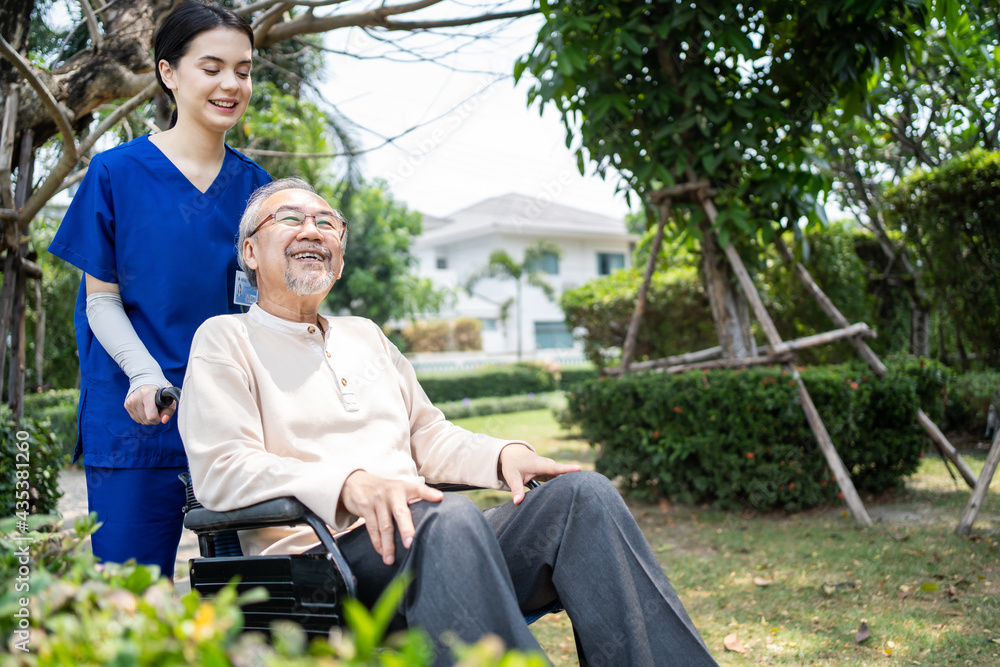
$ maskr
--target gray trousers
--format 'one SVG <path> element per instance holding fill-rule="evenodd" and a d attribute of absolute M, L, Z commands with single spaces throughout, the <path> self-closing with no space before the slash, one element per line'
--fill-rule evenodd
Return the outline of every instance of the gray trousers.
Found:
<path fill-rule="evenodd" d="M 410 549 L 404 549 L 397 535 L 395 565 L 384 566 L 364 530 L 353 531 L 338 542 L 358 581 L 358 599 L 370 607 L 400 569 L 408 569 L 414 577 L 393 628 L 420 627 L 435 641 L 436 665 L 452 665 L 451 651 L 440 639 L 448 633 L 469 644 L 489 633 L 497 635 L 512 649 L 542 652 L 523 616 L 559 601 L 565 609 L 576 631 L 581 665 L 681 665 L 691 667 L 715 663 L 617 490 L 601 474 L 581 471 L 560 476 L 527 493 L 519 507 L 509 502 L 481 513 L 469 499 L 450 493 L 439 503 L 420 502 L 410 506 L 417 532 Z"/>

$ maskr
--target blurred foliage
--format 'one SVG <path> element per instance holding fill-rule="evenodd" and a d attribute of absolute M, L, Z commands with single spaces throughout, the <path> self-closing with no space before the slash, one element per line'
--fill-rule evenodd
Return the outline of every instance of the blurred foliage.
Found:
<path fill-rule="evenodd" d="M 381 326 L 391 319 L 408 319 L 419 313 L 436 313 L 449 295 L 439 290 L 427 279 L 415 275 L 416 260 L 410 253 L 411 240 L 422 232 L 422 215 L 393 200 L 384 182 L 377 181 L 372 184 L 362 184 L 346 202 L 337 193 L 320 189 L 319 193 L 335 206 L 339 206 L 348 223 L 347 239 L 344 249 L 345 267 L 341 278 L 335 285 L 324 303 L 335 314 L 349 314 L 369 318 Z"/>
<path fill-rule="evenodd" d="M 723 247 L 733 235 L 751 235 L 758 229 L 770 230 L 774 221 L 823 217 L 817 202 L 826 180 L 810 167 L 813 159 L 805 144 L 815 118 L 839 103 L 850 117 L 866 104 L 869 78 L 887 64 L 900 65 L 914 28 L 927 22 L 923 3 L 912 0 L 822 0 L 808 3 L 768 0 L 736 4 L 722 0 L 693 3 L 652 3 L 633 0 L 575 0 L 541 4 L 545 20 L 534 49 L 515 66 L 515 79 L 529 71 L 534 77 L 528 99 L 553 103 L 560 111 L 568 131 L 581 140 L 577 160 L 583 172 L 585 156 L 593 161 L 598 174 L 620 173 L 620 190 L 641 194 L 696 178 L 707 178 L 721 193 L 717 229 Z M 704 216 L 697 207 L 688 220 L 694 228 Z"/>
<path fill-rule="evenodd" d="M 449 320 L 440 320 L 416 322 L 403 328 L 401 333 L 407 353 L 443 352 L 448 351 L 477 351 L 482 349 L 481 331 L 483 322 L 476 318 L 465 318 Z"/>
<path fill-rule="evenodd" d="M 953 350 L 963 368 L 1000 368 L 1000 153 L 975 150 L 928 171 L 919 170 L 887 194 L 887 225 L 903 234 L 907 247 L 920 261 L 919 283 L 935 295 L 934 301 L 941 315 L 946 317 L 937 330 L 951 327 L 954 338 Z M 938 339 L 938 347 L 946 347 L 949 341 Z"/>
<path fill-rule="evenodd" d="M 59 500 L 63 494 L 58 482 L 59 472 L 69 461 L 61 444 L 49 429 L 47 422 L 24 417 L 17 426 L 9 410 L 4 405 L 0 410 L 0 509 L 3 517 L 10 517 L 22 512 L 33 514 L 55 514 Z"/>
<path fill-rule="evenodd" d="M 291 622 L 275 622 L 268 640 L 260 633 L 241 634 L 242 605 L 261 600 L 267 593 L 258 587 L 238 596 L 234 587 L 226 587 L 214 599 L 203 599 L 194 591 L 179 596 L 170 580 L 159 577 L 158 567 L 124 563 L 97 564 L 83 540 L 98 528 L 93 515 L 76 523 L 75 534 L 51 523 L 54 517 L 38 515 L 31 518 L 29 530 L 14 531 L 13 519 L 0 519 L 0 578 L 11 583 L 0 595 L 0 634 L 5 640 L 0 649 L 0 663 L 22 667 L 64 667 L 68 665 L 129 665 L 137 667 L 172 665 L 291 667 L 349 666 L 360 667 L 420 667 L 434 663 L 429 640 L 415 628 L 386 637 L 386 629 L 406 590 L 406 580 L 392 582 L 371 611 L 352 599 L 345 606 L 348 628 L 334 628 L 327 639 L 308 641 L 301 627 Z M 506 652 L 489 637 L 474 645 L 453 647 L 462 664 L 471 667 L 540 667 L 546 663 L 541 656 Z"/>

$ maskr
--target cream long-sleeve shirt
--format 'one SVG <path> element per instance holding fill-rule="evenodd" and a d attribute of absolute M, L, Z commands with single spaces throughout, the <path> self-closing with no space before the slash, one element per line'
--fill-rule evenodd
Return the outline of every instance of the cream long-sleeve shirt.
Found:
<path fill-rule="evenodd" d="M 422 390 L 410 363 L 371 320 L 355 317 L 326 318 L 321 327 L 279 319 L 254 305 L 247 314 L 218 316 L 205 322 L 195 334 L 178 413 L 179 427 L 189 461 L 195 493 L 205 508 L 225 511 L 284 496 L 294 496 L 335 529 L 341 530 L 356 520 L 338 503 L 344 482 L 353 471 L 362 470 L 389 479 L 470 484 L 487 488 L 506 488 L 496 473 L 501 448 L 524 441 L 504 440 L 468 431 L 447 421 Z M 240 534 L 246 554 L 298 552 L 317 542 L 309 529 L 273 528 Z"/>

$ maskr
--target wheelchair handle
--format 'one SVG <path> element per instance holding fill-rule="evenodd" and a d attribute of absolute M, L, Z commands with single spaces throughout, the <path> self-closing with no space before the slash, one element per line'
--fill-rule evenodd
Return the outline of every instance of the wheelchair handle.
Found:
<path fill-rule="evenodd" d="M 156 392 L 155 399 L 155 403 L 157 408 L 162 411 L 175 402 L 179 402 L 180 398 L 180 388 L 175 386 L 168 386 L 170 387 L 161 388 Z"/>

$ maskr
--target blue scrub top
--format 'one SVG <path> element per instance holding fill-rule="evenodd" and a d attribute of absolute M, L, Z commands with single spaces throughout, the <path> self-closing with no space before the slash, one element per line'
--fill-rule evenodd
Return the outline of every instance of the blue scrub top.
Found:
<path fill-rule="evenodd" d="M 118 284 L 125 311 L 139 337 L 171 383 L 180 386 L 184 376 L 193 335 L 202 322 L 215 315 L 240 312 L 240 307 L 233 304 L 237 268 L 236 243 L 239 221 L 251 192 L 272 179 L 261 167 L 227 146 L 221 171 L 207 192 L 201 193 L 145 135 L 94 157 L 48 251 L 100 280 Z M 174 417 L 165 425 L 140 425 L 131 419 L 123 406 L 130 380 L 91 333 L 86 314 L 86 287 L 81 283 L 74 319 L 81 369 L 77 458 L 82 453 L 87 466 L 117 468 L 186 467 L 186 458 Z"/>

